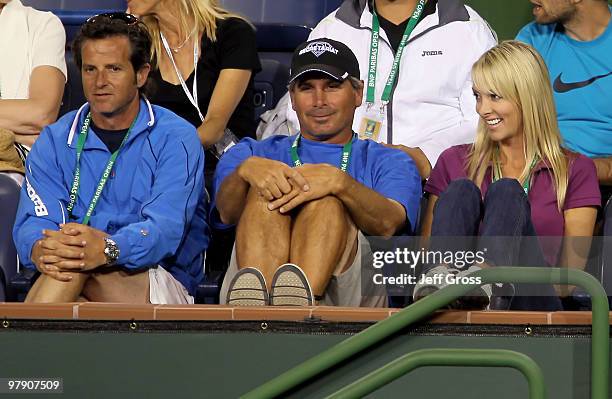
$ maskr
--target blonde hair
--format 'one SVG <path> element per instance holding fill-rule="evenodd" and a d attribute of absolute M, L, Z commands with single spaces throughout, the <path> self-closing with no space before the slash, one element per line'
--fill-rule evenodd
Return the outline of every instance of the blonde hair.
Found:
<path fill-rule="evenodd" d="M 238 18 L 246 20 L 238 14 L 231 13 L 220 6 L 217 0 L 172 0 L 172 6 L 178 11 L 180 30 L 188 35 L 191 31 L 197 38 L 201 34 L 213 42 L 217 40 L 216 36 L 217 19 Z M 158 22 L 156 18 L 152 16 L 146 16 L 141 18 L 152 36 L 152 61 L 156 60 L 162 52 L 162 43 L 160 37 L 160 30 Z M 187 17 L 191 15 L 195 16 L 195 23 Z M 154 61 L 153 64 L 158 64 Z"/>
<path fill-rule="evenodd" d="M 561 147 L 561 139 L 549 76 L 545 63 L 535 49 L 528 45 L 517 41 L 504 41 L 483 54 L 472 67 L 472 79 L 477 90 L 483 92 L 492 92 L 512 102 L 519 110 L 522 122 L 525 166 L 519 178 L 520 182 L 530 178 L 530 167 L 534 161 L 543 160 L 551 167 L 558 209 L 562 210 L 568 185 L 568 158 Z M 498 144 L 490 139 L 485 122 L 481 118 L 478 124 L 477 135 L 467 159 L 468 176 L 477 186 L 481 185 L 488 166 L 492 164 L 498 150 Z"/>

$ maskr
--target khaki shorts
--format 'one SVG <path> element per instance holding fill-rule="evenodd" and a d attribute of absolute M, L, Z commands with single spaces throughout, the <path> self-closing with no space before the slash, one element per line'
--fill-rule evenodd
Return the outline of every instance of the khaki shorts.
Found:
<path fill-rule="evenodd" d="M 383 288 L 369 285 L 367 291 L 362 293 L 362 259 L 365 259 L 367 263 L 371 264 L 372 254 L 369 242 L 361 232 L 358 232 L 358 243 L 357 252 L 352 264 L 345 270 L 341 271 L 342 267 L 342 263 L 338 266 L 331 277 L 323 297 L 319 304 L 325 306 L 364 307 L 383 307 L 387 306 L 387 297 Z M 220 303 L 225 304 L 230 282 L 237 273 L 238 269 L 236 258 L 236 250 L 234 245 L 229 266 L 222 285 L 220 295 Z M 371 267 L 367 269 L 374 271 Z M 371 276 L 368 281 L 372 281 Z"/>
<path fill-rule="evenodd" d="M 193 296 L 189 295 L 187 289 L 168 272 L 161 266 L 157 266 L 149 269 L 149 287 L 150 297 L 149 299 L 151 304 L 193 304 L 194 300 Z"/>

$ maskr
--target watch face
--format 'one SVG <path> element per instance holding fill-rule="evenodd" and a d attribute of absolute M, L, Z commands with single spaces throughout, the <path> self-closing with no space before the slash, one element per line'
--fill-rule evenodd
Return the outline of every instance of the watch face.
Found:
<path fill-rule="evenodd" d="M 112 240 L 108 238 L 105 238 L 105 246 L 104 253 L 106 257 L 107 261 L 107 264 L 110 264 L 115 263 L 119 256 L 119 249 L 116 243 Z"/>

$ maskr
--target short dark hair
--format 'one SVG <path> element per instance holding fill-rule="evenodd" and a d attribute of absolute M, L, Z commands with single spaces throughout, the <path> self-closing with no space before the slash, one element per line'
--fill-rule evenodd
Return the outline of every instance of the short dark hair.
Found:
<path fill-rule="evenodd" d="M 82 25 L 72 44 L 72 49 L 77 67 L 81 70 L 82 66 L 82 47 L 85 41 L 90 40 L 98 40 L 118 36 L 123 36 L 128 38 L 130 45 L 130 61 L 135 72 L 140 70 L 144 65 L 153 63 L 151 57 L 152 41 L 149 33 L 144 24 L 134 16 L 124 13 L 111 13 L 97 15 L 88 19 L 86 23 Z M 150 77 L 140 89 L 140 93 L 145 95 L 150 92 Z M 154 69 L 154 65 L 151 65 L 151 69 Z"/>

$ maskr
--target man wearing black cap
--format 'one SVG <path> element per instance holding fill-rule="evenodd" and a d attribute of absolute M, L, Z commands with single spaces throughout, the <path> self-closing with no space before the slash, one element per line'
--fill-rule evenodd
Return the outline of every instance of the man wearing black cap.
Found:
<path fill-rule="evenodd" d="M 319 39 L 299 45 L 293 56 L 289 89 L 293 106 L 300 123 L 300 133 L 295 136 L 275 136 L 259 142 L 246 138 L 222 157 L 215 175 L 214 217 L 223 224 L 237 224 L 237 238 L 230 265 L 221 292 L 221 302 L 233 305 L 310 305 L 317 299 L 322 303 L 344 306 L 373 306 L 386 304 L 385 298 L 363 296 L 361 292 L 361 260 L 370 250 L 363 234 L 388 237 L 410 229 L 416 218 L 420 194 L 420 178 L 413 161 L 403 151 L 387 148 L 372 141 L 360 140 L 352 130 L 355 109 L 361 104 L 364 83 L 359 80 L 359 66 L 354 54 L 344 44 L 328 39 Z"/>
<path fill-rule="evenodd" d="M 428 177 L 440 154 L 449 146 L 472 142 L 478 119 L 470 74 L 472 65 L 484 52 L 496 44 L 496 38 L 487 23 L 463 0 L 343 0 L 337 9 L 320 21 L 310 34 L 309 40 L 325 37 L 345 43 L 355 54 L 360 64 L 361 78 L 365 82 L 364 101 L 356 111 L 353 127 L 361 138 L 368 138 L 402 150 L 414 159 L 424 180 Z M 287 133 L 276 129 L 279 120 L 287 119 L 284 125 L 291 131 L 298 124 L 295 113 L 289 107 L 283 108 L 281 101 L 274 112 L 264 118 L 272 123 L 260 124 L 261 136 Z"/>

